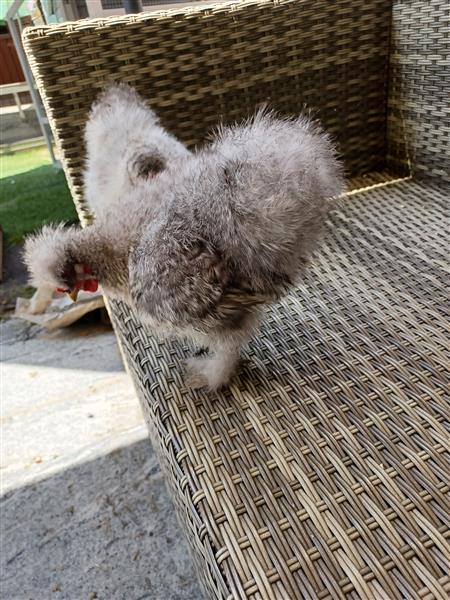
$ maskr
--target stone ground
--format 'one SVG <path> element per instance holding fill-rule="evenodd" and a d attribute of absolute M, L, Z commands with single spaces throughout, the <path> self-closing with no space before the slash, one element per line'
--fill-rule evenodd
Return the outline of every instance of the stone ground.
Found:
<path fill-rule="evenodd" d="M 2 319 L 1 326 L 2 466 L 0 596 L 6 600 L 200 600 L 201 596 L 186 546 L 169 499 L 157 460 L 148 440 L 146 428 L 130 382 L 123 368 L 113 333 L 109 326 L 90 321 L 51 333 L 16 319 Z"/>
<path fill-rule="evenodd" d="M 1 144 L 8 145 L 20 141 L 41 137 L 42 134 L 37 117 L 32 105 L 27 105 L 24 108 L 24 120 L 20 119 L 18 111 L 15 105 L 10 107 L 0 107 L 1 131 Z"/>

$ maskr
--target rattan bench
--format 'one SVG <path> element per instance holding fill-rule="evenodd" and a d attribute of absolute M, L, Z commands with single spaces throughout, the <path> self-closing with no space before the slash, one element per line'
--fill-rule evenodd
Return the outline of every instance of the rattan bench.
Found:
<path fill-rule="evenodd" d="M 223 393 L 192 392 L 184 386 L 182 363 L 191 350 L 175 342 L 160 342 L 144 329 L 125 305 L 110 302 L 111 317 L 136 388 L 207 598 L 267 600 L 359 598 L 372 599 L 420 598 L 425 600 L 450 598 L 449 493 L 449 305 L 446 301 L 449 259 L 449 74 L 448 5 L 444 0 L 254 0 L 235 3 L 33 28 L 25 32 L 25 47 L 46 106 L 80 218 L 89 222 L 89 209 L 82 200 L 83 128 L 92 100 L 110 79 L 127 81 L 139 90 L 174 134 L 191 145 L 200 143 L 219 120 L 235 121 L 265 101 L 284 114 L 297 114 L 305 105 L 313 109 L 338 140 L 353 190 L 336 205 L 324 240 L 303 283 L 266 314 L 261 334 L 250 343 L 240 374 Z"/>

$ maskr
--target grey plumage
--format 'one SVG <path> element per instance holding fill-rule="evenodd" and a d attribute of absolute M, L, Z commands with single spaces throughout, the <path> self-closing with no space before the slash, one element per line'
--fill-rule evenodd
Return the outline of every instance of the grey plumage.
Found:
<path fill-rule="evenodd" d="M 85 128 L 85 138 L 87 157 L 84 179 L 86 200 L 96 217 L 105 216 L 109 213 L 120 211 L 120 201 L 127 201 L 130 189 L 148 180 L 164 169 L 168 163 L 191 154 L 187 148 L 161 127 L 157 115 L 147 106 L 134 89 L 124 84 L 115 84 L 108 87 L 99 97 L 93 106 Z"/>
<path fill-rule="evenodd" d="M 89 158 L 86 176 L 87 194 L 96 213 L 96 223 L 84 230 L 47 230 L 27 242 L 26 255 L 35 283 L 43 276 L 42 248 L 52 248 L 52 265 L 46 264 L 44 280 L 70 288 L 74 281 L 67 281 L 67 273 L 75 274 L 67 265 L 89 265 L 107 293 L 132 305 L 142 320 L 160 332 L 191 337 L 210 348 L 212 354 L 190 360 L 191 382 L 216 388 L 228 382 L 238 360 L 240 346 L 257 325 L 259 307 L 273 301 L 300 277 L 319 235 L 329 207 L 327 199 L 342 192 L 343 183 L 341 167 L 330 139 L 319 127 L 304 117 L 280 120 L 272 113 L 262 110 L 251 120 L 241 125 L 220 129 L 212 143 L 192 154 L 160 127 L 154 115 L 130 89 L 115 88 L 105 94 L 93 110 L 86 136 Z M 111 182 L 111 163 L 107 159 L 119 139 L 126 141 L 121 160 L 116 157 L 113 169 L 120 193 L 111 192 L 114 201 L 105 208 L 95 194 L 102 194 L 107 201 Z M 149 180 L 146 170 L 129 165 L 153 164 L 153 157 L 158 157 L 157 173 Z M 116 112 L 131 115 L 122 134 L 117 129 L 123 126 Z M 114 120 L 106 116 L 112 104 L 116 115 Z M 133 130 L 139 129 L 139 141 L 134 137 Z"/>

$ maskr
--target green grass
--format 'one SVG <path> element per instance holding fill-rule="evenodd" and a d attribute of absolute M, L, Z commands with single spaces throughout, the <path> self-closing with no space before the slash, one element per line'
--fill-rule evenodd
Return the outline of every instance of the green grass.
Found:
<path fill-rule="evenodd" d="M 42 224 L 62 221 L 73 222 L 77 220 L 77 216 L 65 178 L 63 171 L 55 169 L 51 163 L 47 148 L 41 147 L 6 155 L 0 156 L 0 222 L 5 233 L 5 239 L 8 244 L 14 244 L 20 242 L 26 234 L 38 229 Z"/>

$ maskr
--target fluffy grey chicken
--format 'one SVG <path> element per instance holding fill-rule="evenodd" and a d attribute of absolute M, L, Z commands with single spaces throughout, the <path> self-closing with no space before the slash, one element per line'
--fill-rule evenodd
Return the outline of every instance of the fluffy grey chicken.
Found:
<path fill-rule="evenodd" d="M 260 112 L 251 120 L 241 125 L 221 129 L 211 144 L 192 154 L 160 128 L 154 115 L 131 90 L 114 88 L 96 104 L 87 127 L 88 163 L 85 190 L 97 217 L 94 224 L 86 228 L 46 227 L 26 242 L 26 259 L 34 285 L 46 284 L 69 291 L 75 289 L 94 290 L 98 281 L 109 296 L 123 300 L 133 307 L 141 319 L 159 333 L 187 337 L 209 348 L 209 354 L 188 360 L 189 383 L 217 389 L 228 382 L 238 362 L 240 349 L 257 325 L 260 307 L 275 300 L 300 277 L 319 235 L 329 207 L 327 198 L 343 192 L 342 170 L 329 137 L 307 118 L 279 119 L 269 112 Z M 127 136 L 121 130 L 124 121 L 107 117 L 113 111 L 123 113 L 123 120 L 128 119 Z M 116 161 L 113 169 L 121 183 L 112 185 L 109 158 L 113 153 Z M 151 137 L 151 129 L 156 126 L 162 138 Z M 136 126 L 142 134 L 138 141 L 132 136 Z M 114 146 L 117 140 L 121 144 L 119 152 Z"/>

